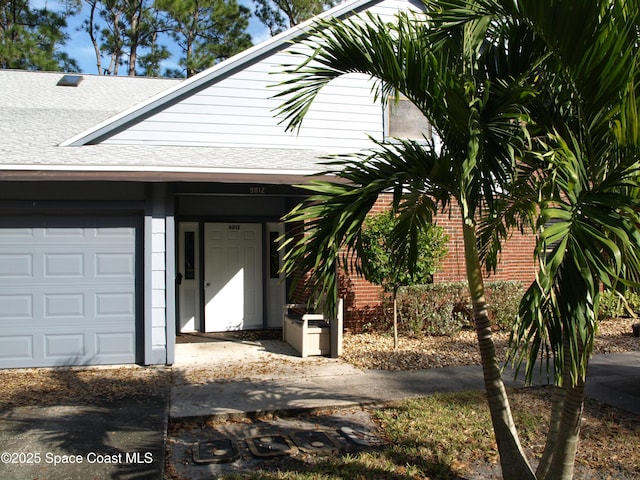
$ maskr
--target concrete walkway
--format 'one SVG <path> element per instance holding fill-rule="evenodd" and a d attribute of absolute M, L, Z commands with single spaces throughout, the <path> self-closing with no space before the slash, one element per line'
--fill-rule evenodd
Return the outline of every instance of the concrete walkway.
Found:
<path fill-rule="evenodd" d="M 281 343 L 267 344 L 260 342 L 245 360 L 245 372 L 251 379 L 180 385 L 172 387 L 170 411 L 171 420 L 179 426 L 184 419 L 184 428 L 178 427 L 176 435 L 172 435 L 168 453 L 171 464 L 183 478 L 202 480 L 233 473 L 239 475 L 262 467 L 263 458 L 255 458 L 245 446 L 250 438 L 261 438 L 292 431 L 322 431 L 346 448 L 350 445 L 339 433 L 344 427 L 376 437 L 377 429 L 369 412 L 359 407 L 442 392 L 453 392 L 484 389 L 481 366 L 472 366 L 411 371 L 362 371 L 340 360 L 292 357 Z M 640 415 L 640 352 L 595 357 L 591 363 L 587 396 Z M 182 462 L 200 452 L 203 439 L 224 438 L 238 446 L 237 460 L 230 463 L 216 463 Z M 242 354 L 247 345 L 228 345 L 220 354 L 232 365 L 241 360 L 233 354 Z M 222 422 L 212 428 L 208 419 L 215 418 L 250 418 L 250 421 Z M 214 353 L 215 349 L 198 348 L 201 361 L 216 362 L 216 356 L 207 358 L 206 353 Z M 513 372 L 505 372 L 504 379 L 508 386 L 522 386 L 522 381 L 513 381 Z M 495 475 L 488 476 L 486 471 L 474 478 L 502 478 L 496 465 Z M 185 347 L 180 352 L 193 359 L 194 347 Z M 251 368 L 264 362 L 272 367 L 261 373 L 261 368 Z M 179 361 L 174 367 L 174 374 L 183 368 Z M 325 411 L 319 415 L 308 415 L 318 411 Z M 189 365 L 197 368 L 198 362 Z"/>
<path fill-rule="evenodd" d="M 380 404 L 390 401 L 436 393 L 483 389 L 482 369 L 478 366 L 455 367 L 414 371 L 362 371 L 338 359 L 314 358 L 301 359 L 292 352 L 279 352 L 288 357 L 289 369 L 279 370 L 276 375 L 253 379 L 176 386 L 172 389 L 170 401 L 170 417 L 174 419 L 211 416 L 238 417 L 289 411 L 298 412 L 315 409 Z M 640 415 L 640 352 L 596 356 L 591 360 L 586 396 Z M 251 349 L 246 345 L 226 345 L 226 361 L 243 354 L 244 349 L 250 349 L 254 355 L 288 347 L 278 341 L 268 341 L 280 346 L 267 346 L 260 349 Z M 199 346 L 199 362 L 217 361 L 216 348 L 204 349 Z M 181 368 L 181 362 L 189 356 L 187 346 L 183 350 L 177 349 L 176 369 Z M 522 386 L 523 382 L 513 380 L 513 373 L 508 371 L 503 375 L 507 386 Z M 547 384 L 545 380 L 538 379 L 535 384 Z"/>

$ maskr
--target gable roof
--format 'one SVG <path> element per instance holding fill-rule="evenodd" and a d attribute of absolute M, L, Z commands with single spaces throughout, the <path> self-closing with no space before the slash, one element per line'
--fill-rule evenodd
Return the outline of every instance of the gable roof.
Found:
<path fill-rule="evenodd" d="M 91 179 L 104 180 L 257 182 L 290 184 L 308 181 L 307 175 L 322 172 L 326 167 L 320 163 L 327 152 L 324 148 L 291 146 L 287 148 L 237 145 L 179 145 L 101 142 L 169 107 L 289 47 L 292 42 L 306 37 L 315 18 L 257 45 L 187 80 L 155 78 L 86 75 L 78 87 L 60 87 L 55 85 L 63 73 L 0 70 L 0 158 L 0 168 L 3 180 Z M 322 14 L 323 18 L 348 16 L 384 2 L 405 6 L 418 0 L 351 0 Z"/>
<path fill-rule="evenodd" d="M 170 89 L 91 128 L 63 142 L 62 146 L 71 145 L 76 146 L 80 145 L 95 144 L 160 111 L 210 86 L 258 61 L 290 46 L 292 42 L 301 40 L 306 37 L 316 21 L 328 18 L 344 18 L 362 12 L 383 0 L 349 0 L 275 36 L 240 53 L 186 80 Z M 410 0 L 412 4 L 419 5 L 421 0 Z"/>
<path fill-rule="evenodd" d="M 273 165 L 281 165 L 280 173 L 294 175 L 299 180 L 306 174 L 318 172 L 318 152 L 301 151 L 283 152 L 279 150 L 187 147 L 165 147 L 138 145 L 87 145 L 80 148 L 58 146 L 65 138 L 108 119 L 128 108 L 180 84 L 183 80 L 155 78 L 84 75 L 79 87 L 55 86 L 64 73 L 9 70 L 0 70 L 0 168 L 3 180 L 91 179 L 110 180 L 159 180 L 182 179 L 190 181 L 213 179 L 223 181 L 256 181 L 273 171 Z"/>
<path fill-rule="evenodd" d="M 77 87 L 57 86 L 58 81 L 65 75 L 59 72 L 42 72 L 11 70 L 0 70 L 0 109 L 2 113 L 2 128 L 5 133 L 2 147 L 9 147 L 8 142 L 16 142 L 23 146 L 25 142 L 43 145 L 58 145 L 71 135 L 110 118 L 124 110 L 180 83 L 181 80 L 138 77 L 110 77 L 95 75 L 82 75 L 82 80 Z"/>

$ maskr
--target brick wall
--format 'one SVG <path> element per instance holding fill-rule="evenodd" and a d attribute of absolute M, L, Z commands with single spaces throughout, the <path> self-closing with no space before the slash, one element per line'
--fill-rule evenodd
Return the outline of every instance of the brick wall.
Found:
<path fill-rule="evenodd" d="M 503 245 L 496 271 L 486 275 L 487 280 L 500 281 L 520 281 L 527 284 L 534 280 L 535 270 L 535 262 L 533 256 L 535 244 L 535 237 L 531 234 L 523 235 L 516 231 Z M 447 244 L 448 254 L 442 265 L 441 271 L 434 276 L 435 283 L 466 281 L 463 235 L 459 209 L 453 205 L 451 215 L 441 214 L 435 219 L 435 223 L 444 228 L 445 232 L 450 238 Z"/>
<path fill-rule="evenodd" d="M 381 314 L 380 300 L 382 293 L 382 289 L 353 274 L 347 277 L 342 271 L 340 283 L 340 296 L 345 299 L 345 327 L 355 331 L 360 330 L 365 323 L 372 321 L 374 317 Z M 496 272 L 486 277 L 489 281 L 505 280 L 520 281 L 527 285 L 534 279 L 535 271 L 535 263 L 533 257 L 533 251 L 535 244 L 535 239 L 533 235 L 525 235 L 515 232 L 511 238 L 504 244 Z M 433 221 L 444 229 L 449 238 L 447 245 L 448 253 L 443 262 L 441 270 L 434 276 L 434 282 L 438 283 L 466 281 L 462 227 L 459 210 L 454 206 L 450 214 L 441 214 Z M 391 199 L 389 195 L 383 195 L 374 206 L 371 213 L 379 213 L 388 207 Z"/>

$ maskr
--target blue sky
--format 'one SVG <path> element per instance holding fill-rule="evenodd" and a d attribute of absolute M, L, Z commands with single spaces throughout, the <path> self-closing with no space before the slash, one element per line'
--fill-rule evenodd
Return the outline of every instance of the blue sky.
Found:
<path fill-rule="evenodd" d="M 81 73 L 92 74 L 96 74 L 97 72 L 95 53 L 88 34 L 84 31 L 79 31 L 80 26 L 86 15 L 84 12 L 76 16 L 67 18 L 68 27 L 68 31 L 70 38 L 64 49 L 68 54 L 78 62 Z M 254 44 L 259 43 L 269 38 L 269 30 L 254 17 L 252 17 L 248 30 L 252 37 Z M 64 0 L 30 0 L 29 2 L 32 8 L 46 8 L 53 11 L 64 11 Z M 176 68 L 178 67 L 173 58 L 163 64 L 163 70 L 166 68 Z M 239 3 L 245 5 L 253 11 L 253 6 L 249 0 L 239 0 Z M 162 42 L 171 49 L 171 45 L 168 39 Z M 126 74 L 126 69 L 122 69 L 120 74 Z"/>

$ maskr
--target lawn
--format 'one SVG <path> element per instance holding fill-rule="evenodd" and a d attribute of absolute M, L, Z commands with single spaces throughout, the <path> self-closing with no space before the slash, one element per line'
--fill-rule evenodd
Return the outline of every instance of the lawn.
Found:
<path fill-rule="evenodd" d="M 430 397 L 403 401 L 372 411 L 380 428 L 380 433 L 387 439 L 387 445 L 381 448 L 366 450 L 353 454 L 279 464 L 277 470 L 264 469 L 240 476 L 228 476 L 223 478 L 319 480 L 330 479 L 440 479 L 444 480 L 459 479 L 474 480 L 500 478 L 497 452 L 483 391 L 457 394 L 439 394 Z M 575 478 L 586 479 L 634 479 L 640 477 L 640 418 L 589 400 L 586 404 Z M 532 458 L 540 458 L 546 434 L 549 390 L 540 388 L 511 390 L 510 397 L 522 442 Z"/>

